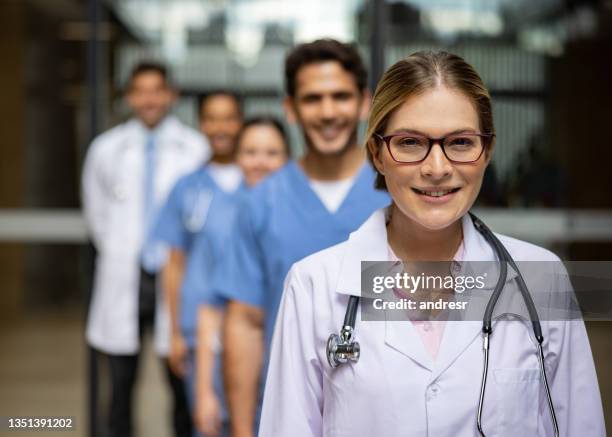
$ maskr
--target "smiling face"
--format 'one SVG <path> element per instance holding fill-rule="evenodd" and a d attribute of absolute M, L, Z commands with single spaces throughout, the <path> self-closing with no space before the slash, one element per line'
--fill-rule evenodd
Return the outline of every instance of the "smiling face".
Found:
<path fill-rule="evenodd" d="M 398 163 L 393 160 L 386 146 L 381 140 L 379 146 L 369 144 L 378 171 L 384 175 L 387 188 L 397 208 L 410 221 L 423 228 L 433 231 L 447 228 L 458 220 L 470 209 L 480 190 L 485 170 L 491 155 L 490 151 L 485 151 L 478 160 L 472 163 L 451 163 L 444 154 L 439 143 L 435 143 L 426 159 L 421 162 L 412 164 Z M 480 133 L 478 114 L 471 100 L 461 92 L 440 85 L 435 88 L 409 98 L 392 113 L 382 135 L 388 135 L 407 132 L 433 137 L 443 137 L 453 133 Z"/>
<path fill-rule="evenodd" d="M 301 124 L 307 147 L 316 153 L 327 155 L 340 154 L 350 147 L 356 145 L 357 137 L 357 129 L 360 118 L 365 117 L 368 109 L 368 104 L 363 92 L 358 87 L 354 76 L 343 68 L 339 62 L 333 61 L 326 61 L 304 65 L 298 72 L 296 76 L 296 91 L 294 96 L 286 98 L 285 105 L 289 121 L 293 123 L 297 121 Z"/>
<path fill-rule="evenodd" d="M 175 100 L 175 93 L 168 85 L 165 78 L 159 73 L 155 71 L 145 71 L 135 76 L 131 81 L 130 88 L 126 97 L 129 105 L 136 115 L 144 124 L 150 128 L 154 127 L 163 119 L 170 109 Z"/>
<path fill-rule="evenodd" d="M 234 152 L 235 141 L 242 124 L 240 109 L 238 102 L 232 96 L 224 94 L 218 94 L 210 96 L 203 101 L 201 111 L 200 126 L 201 130 L 209 140 L 212 149 L 215 156 L 222 157 L 231 156 Z"/>
<path fill-rule="evenodd" d="M 280 168 L 287 161 L 286 145 L 284 139 L 277 129 L 270 125 L 260 124 L 247 127 L 243 132 L 240 138 L 236 160 L 243 172 L 245 180 L 248 186 L 253 186 L 270 173 Z"/>

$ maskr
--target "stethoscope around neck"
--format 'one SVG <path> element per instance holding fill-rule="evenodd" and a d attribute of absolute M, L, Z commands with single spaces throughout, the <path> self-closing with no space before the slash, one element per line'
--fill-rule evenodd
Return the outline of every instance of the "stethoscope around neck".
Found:
<path fill-rule="evenodd" d="M 487 241 L 494 251 L 497 258 L 500 262 L 500 273 L 495 287 L 484 312 L 482 330 L 484 359 L 482 379 L 477 412 L 477 426 L 480 436 L 485 437 L 482 425 L 482 416 L 488 372 L 490 338 L 493 332 L 492 321 L 492 315 L 498 300 L 502 293 L 507 277 L 507 263 L 518 273 L 516 278 L 520 292 L 525 303 L 531 320 L 534 335 L 537 342 L 538 356 L 541 377 L 544 383 L 548 407 L 553 425 L 555 437 L 560 435 L 545 368 L 545 359 L 542 346 L 544 339 L 539 317 L 536 308 L 523 277 L 514 260 L 501 242 L 487 226 L 478 218 L 470 212 L 470 216 L 476 229 Z M 342 327 L 339 334 L 331 334 L 327 342 L 326 353 L 328 362 L 333 369 L 349 362 L 358 363 L 360 356 L 360 344 L 354 339 L 355 323 L 360 296 L 350 295 Z"/>

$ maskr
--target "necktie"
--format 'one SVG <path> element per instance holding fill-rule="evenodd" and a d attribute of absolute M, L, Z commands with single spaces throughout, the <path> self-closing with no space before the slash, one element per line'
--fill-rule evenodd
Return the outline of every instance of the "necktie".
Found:
<path fill-rule="evenodd" d="M 144 217 L 145 235 L 149 235 L 151 229 L 154 211 L 155 210 L 154 189 L 155 157 L 155 140 L 153 135 L 149 135 L 146 142 L 145 149 L 144 176 L 144 187 L 143 191 L 144 209 L 143 208 Z"/>
<path fill-rule="evenodd" d="M 155 201 L 155 139 L 153 135 L 149 135 L 146 142 L 144 154 L 143 203 L 143 212 L 144 242 L 141 260 L 143 268 L 150 273 L 155 273 L 159 268 L 163 260 L 163 248 L 151 238 L 151 234 L 154 223 L 156 210 Z"/>

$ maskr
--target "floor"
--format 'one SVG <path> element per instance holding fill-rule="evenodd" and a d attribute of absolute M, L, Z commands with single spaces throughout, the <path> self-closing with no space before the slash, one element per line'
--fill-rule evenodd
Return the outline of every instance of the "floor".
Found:
<path fill-rule="evenodd" d="M 10 432 L 0 429 L 0 436 L 18 435 L 23 436 L 65 435 L 69 437 L 87 437 L 87 350 L 83 339 L 84 325 L 81 314 L 76 310 L 30 317 L 8 326 L 3 322 L 0 332 L 0 417 L 32 415 L 37 416 L 73 416 L 75 421 L 75 431 L 66 433 L 50 432 Z M 144 358 L 141 363 L 141 378 L 138 386 L 136 398 L 137 413 L 136 422 L 139 436 L 164 437 L 171 435 L 168 416 L 162 413 L 168 410 L 168 399 L 166 395 L 162 370 L 149 341 L 145 345 Z M 104 364 L 100 361 L 100 398 L 104 397 L 109 391 Z M 105 401 L 100 400 L 100 411 L 104 410 Z"/>

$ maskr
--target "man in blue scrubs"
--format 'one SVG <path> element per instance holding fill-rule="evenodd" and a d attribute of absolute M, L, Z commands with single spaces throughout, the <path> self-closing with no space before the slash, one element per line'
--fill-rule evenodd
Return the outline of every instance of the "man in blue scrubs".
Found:
<path fill-rule="evenodd" d="M 162 287 L 169 306 L 171 330 L 171 336 L 169 360 L 172 371 L 185 378 L 189 400 L 193 410 L 194 359 L 198 294 L 206 286 L 207 274 L 203 271 L 207 266 L 197 266 L 198 274 L 189 274 L 192 269 L 190 260 L 196 240 L 205 238 L 207 234 L 214 234 L 212 240 L 219 238 L 224 241 L 223 235 L 229 232 L 228 216 L 233 214 L 243 186 L 241 169 L 234 163 L 235 143 L 242 121 L 240 104 L 236 96 L 227 92 L 214 92 L 202 98 L 200 105 L 200 123 L 202 132 L 208 137 L 213 153 L 211 160 L 204 166 L 179 180 L 171 192 L 165 205 L 160 214 L 152 235 L 152 240 L 163 243 L 171 249 L 162 274 Z M 218 250 L 212 253 L 212 258 L 219 254 Z"/>
<path fill-rule="evenodd" d="M 292 264 L 308 255 L 343 241 L 377 209 L 390 203 L 387 195 L 374 189 L 374 171 L 367 162 L 364 148 L 358 146 L 358 123 L 367 116 L 369 108 L 369 94 L 366 88 L 367 72 L 355 47 L 326 39 L 298 46 L 287 56 L 285 68 L 287 97 L 284 102 L 288 120 L 301 126 L 306 151 L 301 160 L 290 162 L 282 169 L 269 177 L 252 190 L 240 207 L 224 277 L 214 285 L 215 292 L 230 300 L 224 322 L 224 375 L 233 437 L 252 437 L 256 429 L 262 375 L 265 371 L 269 345 L 286 275 Z"/>

